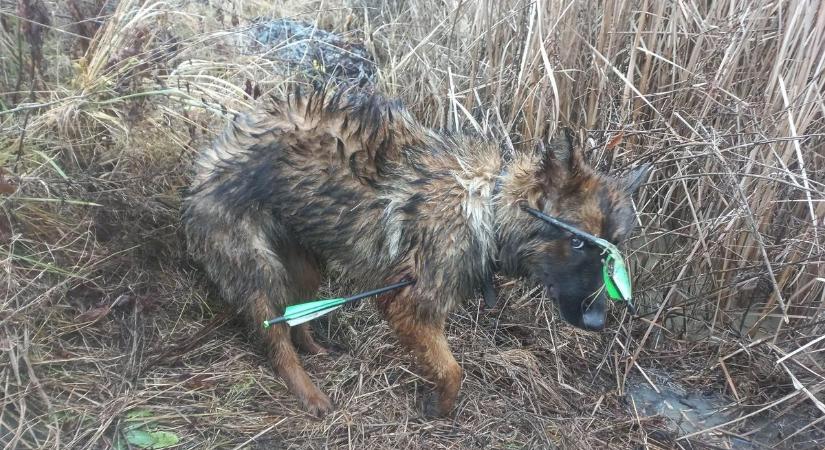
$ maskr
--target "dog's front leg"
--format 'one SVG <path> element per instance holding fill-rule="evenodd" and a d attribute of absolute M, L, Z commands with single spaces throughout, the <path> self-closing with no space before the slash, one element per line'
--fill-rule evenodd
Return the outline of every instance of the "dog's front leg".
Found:
<path fill-rule="evenodd" d="M 416 312 L 417 303 L 413 297 L 403 294 L 385 296 L 378 301 L 380 308 L 403 346 L 411 350 L 424 374 L 436 386 L 423 400 L 423 414 L 428 417 L 445 416 L 452 411 L 462 382 L 463 372 L 450 350 L 444 333 L 445 317 L 424 317 Z"/>

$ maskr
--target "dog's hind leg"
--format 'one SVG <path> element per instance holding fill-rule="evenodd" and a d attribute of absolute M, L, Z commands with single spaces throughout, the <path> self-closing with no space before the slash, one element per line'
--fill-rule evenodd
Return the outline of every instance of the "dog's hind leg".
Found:
<path fill-rule="evenodd" d="M 294 304 L 313 299 L 320 285 L 322 276 L 317 260 L 314 256 L 297 245 L 282 245 L 279 252 L 288 262 L 287 267 L 293 287 L 298 296 L 294 300 Z M 329 352 L 326 348 L 316 343 L 312 335 L 311 327 L 308 322 L 291 328 L 290 332 L 293 344 L 301 351 L 308 354 L 325 354 Z"/>
<path fill-rule="evenodd" d="M 423 400 L 423 414 L 428 417 L 445 416 L 452 411 L 462 382 L 463 372 L 450 350 L 444 332 L 445 318 L 422 319 L 417 313 L 417 304 L 415 299 L 403 294 L 385 296 L 378 301 L 379 307 L 395 332 L 401 344 L 412 351 L 425 377 L 436 386 Z"/>
<path fill-rule="evenodd" d="M 329 350 L 315 341 L 312 335 L 311 328 L 307 322 L 291 328 L 292 341 L 299 350 L 305 353 L 315 355 L 329 353 Z"/>
<path fill-rule="evenodd" d="M 208 197 L 189 200 L 183 216 L 190 250 L 202 264 L 210 277 L 220 288 L 224 300 L 238 308 L 247 318 L 254 335 L 262 342 L 274 369 L 283 379 L 292 393 L 296 395 L 304 408 L 315 415 L 321 416 L 332 410 L 332 402 L 314 385 L 304 369 L 290 339 L 290 330 L 286 324 L 279 324 L 267 329 L 262 328 L 263 321 L 281 315 L 285 307 L 293 302 L 301 295 L 295 288 L 295 278 L 287 268 L 291 262 L 287 260 L 290 252 L 279 249 L 278 243 L 286 241 L 288 236 L 267 212 L 247 213 L 240 216 L 231 215 L 221 210 L 221 205 Z"/>
<path fill-rule="evenodd" d="M 315 386 L 302 366 L 298 356 L 290 340 L 290 332 L 287 325 L 282 323 L 262 332 L 266 344 L 268 355 L 275 369 L 287 385 L 291 392 L 297 396 L 305 410 L 321 418 L 332 410 L 333 406 L 328 397 Z M 252 314 L 254 323 L 260 324 L 267 318 L 271 318 L 278 315 L 266 297 L 260 296 L 255 301 Z"/>

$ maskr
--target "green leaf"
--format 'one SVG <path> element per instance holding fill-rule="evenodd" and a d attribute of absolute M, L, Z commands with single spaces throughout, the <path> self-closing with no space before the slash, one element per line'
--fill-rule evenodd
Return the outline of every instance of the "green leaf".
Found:
<path fill-rule="evenodd" d="M 150 433 L 141 429 L 133 429 L 135 430 L 130 430 L 125 433 L 125 437 L 128 443 L 135 446 L 142 448 L 152 448 L 154 441 Z"/>
<path fill-rule="evenodd" d="M 157 431 L 148 433 L 152 436 L 154 442 L 153 449 L 161 449 L 171 447 L 177 445 L 179 442 L 179 437 L 175 434 L 170 432 L 164 431 Z"/>
<path fill-rule="evenodd" d="M 129 444 L 142 448 L 154 450 L 167 448 L 179 444 L 179 437 L 173 433 L 165 431 L 156 431 L 150 432 L 140 429 L 136 429 L 134 430 L 130 430 L 125 433 L 125 437 Z"/>
<path fill-rule="evenodd" d="M 131 430 L 142 429 L 149 425 L 154 425 L 154 416 L 152 411 L 148 409 L 134 409 L 127 412 L 124 425 L 121 430 L 124 433 L 131 431 Z"/>
<path fill-rule="evenodd" d="M 153 417 L 152 411 L 148 409 L 134 409 L 127 412 L 126 416 L 126 420 L 128 421 L 141 420 L 149 417 Z"/>

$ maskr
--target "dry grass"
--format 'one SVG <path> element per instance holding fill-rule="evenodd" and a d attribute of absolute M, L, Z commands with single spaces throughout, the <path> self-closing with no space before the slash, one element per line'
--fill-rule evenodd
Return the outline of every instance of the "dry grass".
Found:
<path fill-rule="evenodd" d="M 699 448 L 754 431 L 753 411 L 775 419 L 792 410 L 810 418 L 771 442 L 785 448 L 787 436 L 823 428 L 825 378 L 825 272 L 822 261 L 825 229 L 825 8 L 817 1 L 732 0 L 552 2 L 478 0 L 450 2 L 339 0 L 286 3 L 259 0 L 199 1 L 1 0 L 0 5 L 0 278 L 0 383 L 3 387 L 0 440 L 7 448 L 106 448 L 131 423 L 129 411 L 150 410 L 156 427 L 178 434 L 181 448 L 288 447 Z M 364 304 L 317 323 L 323 341 L 339 346 L 339 353 L 305 359 L 311 374 L 340 407 L 331 417 L 319 422 L 303 414 L 237 325 L 226 320 L 205 281 L 187 260 L 178 229 L 178 198 L 192 155 L 218 132 L 231 113 L 253 105 L 249 84 L 265 94 L 284 90 L 292 77 L 281 65 L 244 51 L 235 30 L 257 15 L 298 17 L 364 41 L 378 62 L 379 90 L 403 98 L 423 121 L 436 127 L 481 129 L 498 137 L 511 152 L 526 148 L 562 123 L 581 130 L 591 162 L 611 173 L 647 160 L 656 167 L 638 202 L 640 230 L 628 245 L 642 316 L 629 322 L 617 310 L 612 331 L 594 336 L 563 325 L 536 291 L 502 279 L 503 310 L 481 312 L 471 300 L 449 325 L 449 340 L 467 372 L 458 410 L 453 420 L 419 419 L 416 395 L 427 387 L 373 310 Z M 724 393 L 743 419 L 687 438 L 669 430 L 661 418 L 642 416 L 625 394 L 625 384 L 648 377 L 648 372 L 664 372 L 693 390 Z M 822 442 L 806 441 L 797 448 L 822 448 Z"/>

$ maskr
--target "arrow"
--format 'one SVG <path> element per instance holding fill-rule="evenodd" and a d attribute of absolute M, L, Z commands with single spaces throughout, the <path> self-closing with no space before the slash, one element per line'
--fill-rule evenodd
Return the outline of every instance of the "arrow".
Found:
<path fill-rule="evenodd" d="M 262 326 L 266 329 L 276 324 L 285 322 L 291 326 L 295 326 L 326 314 L 341 307 L 342 305 L 411 285 L 415 282 L 411 280 L 407 280 L 384 287 L 368 291 L 348 297 L 316 300 L 311 302 L 294 305 L 285 308 L 283 316 L 264 321 Z"/>

